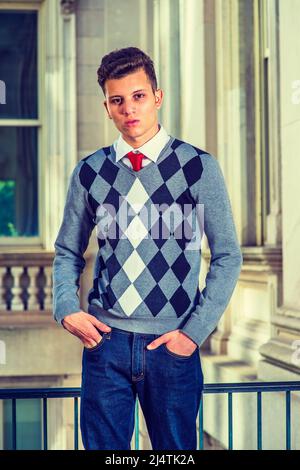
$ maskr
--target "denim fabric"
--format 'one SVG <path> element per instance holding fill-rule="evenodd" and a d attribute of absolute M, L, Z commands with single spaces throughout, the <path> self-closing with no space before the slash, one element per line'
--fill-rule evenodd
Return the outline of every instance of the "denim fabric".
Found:
<path fill-rule="evenodd" d="M 164 344 L 153 350 L 147 350 L 146 346 L 161 335 L 125 331 L 113 327 L 109 333 L 100 332 L 102 338 L 99 344 L 90 349 L 84 347 L 82 359 L 82 382 L 80 412 L 80 422 L 83 445 L 86 450 L 129 450 L 134 428 L 135 403 L 138 396 L 145 419 L 153 450 L 197 450 L 196 421 L 203 389 L 203 376 L 198 346 L 191 356 L 181 356 L 170 351 Z"/>

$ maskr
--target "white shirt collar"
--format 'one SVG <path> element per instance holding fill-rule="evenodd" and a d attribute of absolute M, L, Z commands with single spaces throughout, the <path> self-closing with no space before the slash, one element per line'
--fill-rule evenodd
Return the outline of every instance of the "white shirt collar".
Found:
<path fill-rule="evenodd" d="M 113 145 L 116 152 L 116 161 L 118 161 L 124 157 L 128 152 L 133 151 L 138 151 L 144 154 L 148 158 L 155 162 L 164 147 L 170 138 L 165 129 L 159 124 L 160 128 L 158 132 L 148 141 L 140 147 L 135 149 L 128 144 L 123 138 L 121 134 L 120 134 L 118 139 L 114 141 Z"/>

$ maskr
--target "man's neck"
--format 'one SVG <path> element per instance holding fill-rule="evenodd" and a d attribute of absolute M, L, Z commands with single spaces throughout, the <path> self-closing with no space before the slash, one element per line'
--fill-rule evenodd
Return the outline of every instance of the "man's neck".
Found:
<path fill-rule="evenodd" d="M 122 134 L 122 138 L 132 147 L 135 148 L 139 148 L 154 137 L 159 131 L 160 129 L 158 123 L 157 123 L 154 129 L 151 129 L 148 134 L 138 137 L 134 138 L 127 138 L 129 137 Z"/>

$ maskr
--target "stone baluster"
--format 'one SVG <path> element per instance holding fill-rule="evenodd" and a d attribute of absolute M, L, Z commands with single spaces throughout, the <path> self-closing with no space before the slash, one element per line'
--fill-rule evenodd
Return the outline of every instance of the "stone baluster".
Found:
<path fill-rule="evenodd" d="M 8 309 L 7 308 L 6 300 L 5 296 L 6 292 L 5 279 L 5 275 L 7 271 L 7 268 L 5 267 L 0 267 L 0 311 Z"/>
<path fill-rule="evenodd" d="M 45 266 L 44 268 L 44 272 L 46 280 L 46 282 L 44 288 L 44 309 L 47 310 L 51 310 L 52 308 L 52 266 Z"/>
<path fill-rule="evenodd" d="M 38 297 L 39 290 L 38 283 L 38 275 L 40 271 L 40 267 L 30 266 L 27 270 L 29 278 L 28 295 L 29 295 L 28 300 L 27 309 L 30 310 L 39 310 L 40 308 L 40 303 Z"/>
<path fill-rule="evenodd" d="M 13 266 L 15 267 L 11 267 L 11 273 L 13 277 L 13 285 L 11 289 L 11 292 L 13 296 L 12 298 L 11 305 L 11 310 L 16 311 L 24 310 L 24 303 L 22 297 L 22 283 L 21 285 L 22 276 L 24 272 L 24 267 L 22 266 Z"/>

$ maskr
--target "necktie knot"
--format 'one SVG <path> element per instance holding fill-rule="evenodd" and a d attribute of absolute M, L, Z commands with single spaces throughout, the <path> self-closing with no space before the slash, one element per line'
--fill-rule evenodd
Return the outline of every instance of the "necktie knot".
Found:
<path fill-rule="evenodd" d="M 142 165 L 142 160 L 144 156 L 144 154 L 140 153 L 141 152 L 137 153 L 132 151 L 126 155 L 129 159 L 132 165 L 134 171 L 138 171 L 141 169 Z"/>

